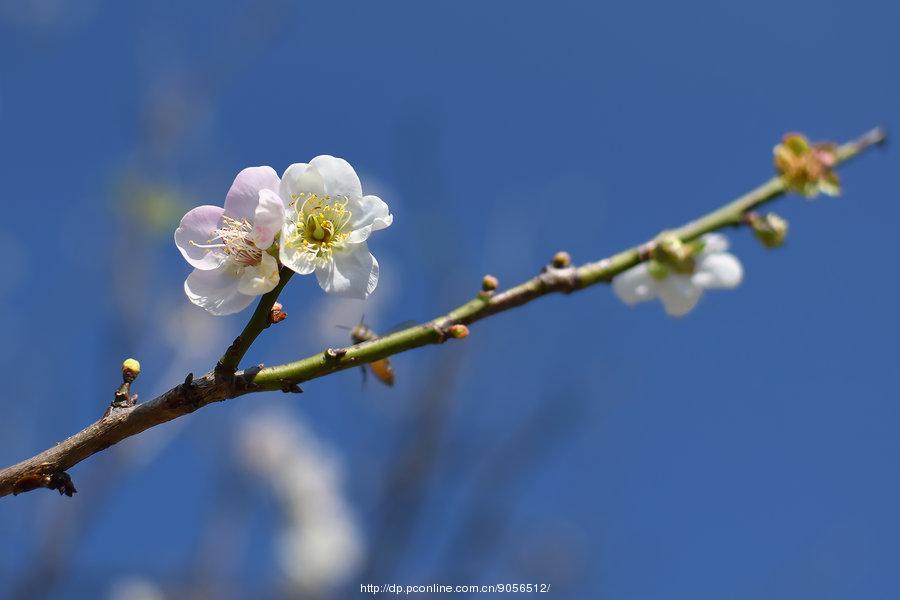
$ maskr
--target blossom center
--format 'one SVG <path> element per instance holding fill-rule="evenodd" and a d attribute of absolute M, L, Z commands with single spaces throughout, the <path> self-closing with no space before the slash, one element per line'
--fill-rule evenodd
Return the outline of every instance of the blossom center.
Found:
<path fill-rule="evenodd" d="M 219 248 L 236 262 L 244 266 L 251 266 L 260 264 L 262 257 L 262 249 L 258 248 L 250 238 L 254 226 L 246 219 L 239 220 L 228 216 L 222 216 L 222 227 L 216 229 L 212 232 L 213 236 L 206 245 L 197 244 L 191 240 L 191 245 L 202 248 Z"/>
<path fill-rule="evenodd" d="M 347 208 L 348 198 L 304 193 L 293 197 L 293 204 L 297 209 L 294 219 L 293 233 L 283 242 L 305 252 L 313 253 L 318 257 L 328 257 L 336 246 L 339 247 L 349 236 L 349 225 L 352 215 Z"/>

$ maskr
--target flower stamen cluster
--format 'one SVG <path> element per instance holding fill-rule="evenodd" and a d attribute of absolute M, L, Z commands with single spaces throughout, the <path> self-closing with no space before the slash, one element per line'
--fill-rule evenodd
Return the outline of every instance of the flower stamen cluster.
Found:
<path fill-rule="evenodd" d="M 259 264 L 262 258 L 263 249 L 258 248 L 250 237 L 254 226 L 246 219 L 237 219 L 223 214 L 222 221 L 223 226 L 214 230 L 212 239 L 208 240 L 208 244 L 198 244 L 190 239 L 189 244 L 195 247 L 208 249 L 221 248 L 224 253 L 241 265 L 250 266 Z M 218 239 L 221 243 L 213 244 Z"/>
<path fill-rule="evenodd" d="M 282 243 L 302 252 L 314 253 L 317 259 L 328 259 L 336 245 L 340 246 L 349 238 L 349 233 L 346 229 L 352 218 L 352 213 L 347 207 L 349 199 L 341 197 L 321 196 L 317 194 L 302 193 L 293 195 L 292 205 L 301 207 L 292 215 L 293 223 Z"/>

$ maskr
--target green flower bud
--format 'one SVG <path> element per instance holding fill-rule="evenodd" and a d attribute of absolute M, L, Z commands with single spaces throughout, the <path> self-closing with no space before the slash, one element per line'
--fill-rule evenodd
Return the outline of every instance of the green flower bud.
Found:
<path fill-rule="evenodd" d="M 767 248 L 776 248 L 781 246 L 784 242 L 788 229 L 788 222 L 775 213 L 769 213 L 764 216 L 754 215 L 750 217 L 750 224 L 758 240 Z"/>
<path fill-rule="evenodd" d="M 698 247 L 694 244 L 685 244 L 677 236 L 666 234 L 659 239 L 654 253 L 653 258 L 676 273 L 683 274 L 689 274 L 693 272 L 695 267 L 693 256 L 696 254 Z"/>

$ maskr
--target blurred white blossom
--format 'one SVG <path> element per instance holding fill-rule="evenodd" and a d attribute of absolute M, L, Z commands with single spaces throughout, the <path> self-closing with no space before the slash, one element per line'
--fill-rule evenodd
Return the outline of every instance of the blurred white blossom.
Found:
<path fill-rule="evenodd" d="M 217 323 L 214 316 L 197 311 L 187 304 L 180 302 L 174 306 L 168 307 L 161 316 L 166 342 L 178 356 L 176 368 L 181 369 L 185 361 L 198 360 L 206 358 L 213 352 L 220 349 L 226 338 L 223 328 Z"/>
<path fill-rule="evenodd" d="M 274 411 L 251 417 L 242 424 L 239 439 L 239 451 L 242 462 L 271 485 L 284 511 L 285 525 L 278 542 L 278 556 L 281 569 L 288 585 L 295 592 L 316 596 L 332 590 L 355 572 L 363 556 L 363 541 L 349 506 L 341 491 L 341 471 L 338 459 L 302 421 L 282 411 Z"/>
<path fill-rule="evenodd" d="M 733 288 L 740 284 L 743 276 L 743 269 L 738 259 L 733 255 L 727 252 L 728 242 L 724 235 L 716 234 L 708 234 L 702 237 L 703 248 L 694 258 L 694 272 L 683 274 L 666 269 L 661 273 L 654 272 L 649 262 L 644 262 L 616 276 L 612 283 L 614 292 L 624 302 L 629 305 L 660 298 L 667 313 L 672 316 L 683 316 L 695 307 L 705 289 L 724 288 Z"/>
<path fill-rule="evenodd" d="M 159 587 L 147 580 L 136 577 L 130 577 L 116 581 L 112 586 L 109 597 L 110 600 L 166 600 L 165 594 L 161 591 Z"/>

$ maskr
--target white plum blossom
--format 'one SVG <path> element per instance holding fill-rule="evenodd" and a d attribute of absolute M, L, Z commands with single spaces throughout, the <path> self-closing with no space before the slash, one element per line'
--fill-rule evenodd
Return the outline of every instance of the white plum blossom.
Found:
<path fill-rule="evenodd" d="M 320 287 L 327 292 L 342 296 L 365 299 L 373 292 L 378 282 L 379 265 L 368 249 L 367 240 L 372 232 L 390 226 L 393 218 L 386 203 L 374 195 L 363 195 L 360 180 L 348 161 L 328 155 L 314 157 L 309 163 L 296 163 L 287 168 L 281 179 L 280 195 L 286 206 L 286 217 L 281 235 L 280 258 L 283 264 L 299 274 L 315 273 Z"/>
<path fill-rule="evenodd" d="M 214 315 L 226 315 L 238 312 L 247 307 L 257 296 L 271 291 L 279 282 L 278 260 L 267 251 L 273 244 L 284 222 L 285 209 L 279 193 L 280 179 L 272 167 L 262 166 L 246 168 L 238 174 L 227 194 L 223 207 L 205 205 L 194 208 L 184 216 L 175 232 L 175 242 L 184 257 L 195 269 L 187 278 L 183 287 L 190 301 Z"/>
<path fill-rule="evenodd" d="M 719 234 L 708 234 L 702 237 L 703 249 L 694 256 L 695 267 L 692 273 L 682 274 L 674 272 L 670 269 L 663 275 L 652 273 L 649 262 L 644 262 L 616 276 L 612 282 L 613 290 L 622 301 L 629 305 L 660 298 L 667 313 L 672 316 L 683 316 L 695 307 L 705 289 L 724 288 L 733 288 L 740 284 L 743 276 L 743 267 L 735 256 L 727 252 L 728 246 L 727 238 Z"/>

